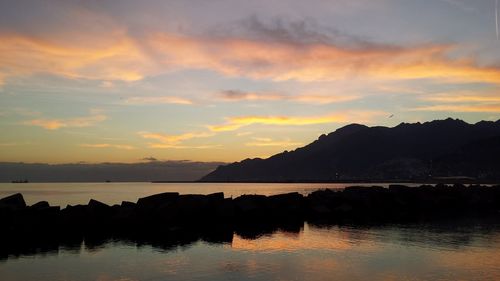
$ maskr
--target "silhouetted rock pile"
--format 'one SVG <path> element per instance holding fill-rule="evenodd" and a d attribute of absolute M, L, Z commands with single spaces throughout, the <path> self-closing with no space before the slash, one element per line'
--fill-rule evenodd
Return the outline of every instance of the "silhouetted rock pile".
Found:
<path fill-rule="evenodd" d="M 353 186 L 337 191 L 325 189 L 316 191 L 306 196 L 296 193 L 292 193 L 269 196 L 259 195 L 243 195 L 236 198 L 224 198 L 223 192 L 206 195 L 180 195 L 176 193 L 163 193 L 141 198 L 136 203 L 123 201 L 120 205 L 110 205 L 91 199 L 87 205 L 68 206 L 62 210 L 43 201 L 28 207 L 20 193 L 0 199 L 0 223 L 3 236 L 29 235 L 35 232 L 37 236 L 44 235 L 81 235 L 90 236 L 104 233 L 120 236 L 140 235 L 153 233 L 175 237 L 184 237 L 189 234 L 198 235 L 220 232 L 227 233 L 238 230 L 251 237 L 253 228 L 260 232 L 264 229 L 295 227 L 305 221 L 318 222 L 324 221 L 335 222 L 378 222 L 393 221 L 400 222 L 424 220 L 438 218 L 469 216 L 492 216 L 500 218 L 500 186 L 450 185 L 439 184 L 435 186 L 426 185 L 415 187 L 392 185 L 387 188 L 374 186 L 370 187 Z"/>

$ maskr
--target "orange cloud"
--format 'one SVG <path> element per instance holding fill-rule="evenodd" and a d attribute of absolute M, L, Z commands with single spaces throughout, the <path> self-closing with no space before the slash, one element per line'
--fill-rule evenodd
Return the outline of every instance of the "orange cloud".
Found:
<path fill-rule="evenodd" d="M 211 131 L 216 132 L 233 131 L 243 127 L 256 124 L 265 125 L 290 126 L 297 126 L 321 124 L 332 123 L 343 123 L 351 120 L 355 120 L 358 122 L 370 123 L 374 117 L 387 115 L 387 113 L 375 111 L 362 111 L 358 112 L 348 112 L 322 116 L 253 116 L 233 117 L 227 118 L 227 122 L 224 124 L 207 126 Z"/>
<path fill-rule="evenodd" d="M 136 45 L 124 32 L 110 32 L 111 39 L 95 38 L 93 45 L 79 46 L 54 42 L 47 40 L 13 34 L 4 34 L 0 35 L 0 76 L 0 82 L 10 76 L 25 76 L 40 73 L 49 73 L 70 78 L 133 81 L 140 80 L 153 69 L 154 64 Z"/>
<path fill-rule="evenodd" d="M 245 143 L 246 146 L 266 147 L 273 146 L 287 147 L 292 146 L 299 146 L 303 144 L 304 143 L 289 141 L 291 140 L 287 139 L 282 141 L 276 141 L 272 139 L 268 138 L 261 138 L 256 137 L 252 138 L 255 141 L 251 142 Z"/>
<path fill-rule="evenodd" d="M 82 147 L 93 148 L 111 148 L 127 150 L 131 150 L 135 149 L 135 147 L 130 145 L 119 145 L 113 144 L 103 143 L 101 144 L 83 144 L 79 145 Z"/>
<path fill-rule="evenodd" d="M 203 69 L 215 71 L 228 76 L 236 76 L 279 81 L 287 80 L 310 81 L 329 81 L 356 78 L 393 80 L 408 79 L 436 79 L 457 82 L 475 82 L 500 83 L 500 68 L 480 66 L 471 58 L 454 59 L 447 55 L 455 46 L 445 45 L 428 45 L 412 47 L 398 47 L 365 45 L 355 48 L 348 48 L 329 43 L 314 42 L 301 44 L 229 37 L 193 37 L 169 33 L 148 33 L 139 41 L 130 37 L 125 29 L 118 29 L 109 32 L 109 38 L 99 37 L 83 45 L 58 42 L 16 34 L 0 34 L 0 84 L 5 82 L 9 76 L 23 76 L 38 73 L 50 73 L 71 78 L 94 79 L 108 81 L 118 80 L 127 81 L 136 81 L 148 76 L 185 69 Z"/>
<path fill-rule="evenodd" d="M 195 146 L 189 146 L 181 145 L 182 142 L 188 140 L 196 138 L 205 138 L 209 137 L 214 136 L 214 133 L 208 132 L 204 132 L 198 133 L 194 132 L 186 133 L 178 135 L 170 135 L 158 133 L 143 132 L 139 132 L 140 136 L 146 139 L 153 139 L 158 141 L 158 143 L 149 143 L 149 147 L 154 148 L 196 148 L 200 149 L 211 148 L 215 147 L 211 145 Z"/>
<path fill-rule="evenodd" d="M 170 34 L 155 34 L 150 36 L 149 43 L 158 52 L 160 60 L 163 64 L 185 68 L 209 69 L 231 76 L 243 76 L 259 79 L 313 81 L 326 81 L 342 79 L 360 76 L 382 79 L 417 79 L 422 78 L 443 79 L 461 82 L 466 81 L 472 81 L 496 83 L 500 83 L 500 69 L 493 67 L 481 67 L 470 60 L 451 59 L 446 55 L 453 47 L 445 45 L 435 45 L 401 48 L 368 47 L 356 49 L 343 48 L 333 44 L 319 43 L 304 44 L 300 45 L 280 42 L 268 42 L 235 38 L 194 38 Z"/>
<path fill-rule="evenodd" d="M 496 103 L 500 103 L 500 95 L 497 94 L 493 95 L 479 95 L 475 93 L 464 93 L 461 92 L 457 93 L 451 93 L 437 94 L 430 96 L 423 97 L 420 99 L 427 101 L 447 103 L 456 103 L 471 102 Z"/>
<path fill-rule="evenodd" d="M 470 105 L 452 105 L 447 104 L 443 105 L 437 105 L 418 107 L 411 109 L 417 111 L 437 111 L 458 112 L 482 112 L 495 113 L 500 114 L 500 104 Z"/>
<path fill-rule="evenodd" d="M 107 120 L 107 116 L 102 114 L 93 114 L 93 115 L 82 117 L 63 119 L 36 119 L 25 121 L 23 124 L 31 126 L 38 126 L 48 130 L 56 130 L 61 128 L 80 127 L 88 127 L 100 122 Z"/>
<path fill-rule="evenodd" d="M 426 78 L 441 79 L 458 82 L 477 82 L 500 83 L 500 69 L 495 67 L 484 67 L 469 59 L 455 59 L 447 56 L 454 46 L 440 45 L 430 45 L 411 47 L 364 46 L 357 48 L 348 48 L 326 43 L 295 44 L 291 42 L 272 42 L 238 38 L 204 37 L 193 37 L 167 33 L 149 33 L 138 41 L 130 37 L 125 30 L 118 29 L 110 32 L 109 38 L 96 38 L 90 43 L 83 45 L 74 45 L 15 34 L 0 34 L 0 84 L 11 76 L 24 76 L 39 73 L 49 73 L 71 78 L 95 79 L 109 81 L 117 80 L 128 81 L 137 81 L 147 76 L 185 69 L 203 69 L 215 71 L 228 76 L 236 76 L 279 81 L 287 80 L 310 81 L 329 81 L 360 77 L 364 78 L 393 80 Z"/>

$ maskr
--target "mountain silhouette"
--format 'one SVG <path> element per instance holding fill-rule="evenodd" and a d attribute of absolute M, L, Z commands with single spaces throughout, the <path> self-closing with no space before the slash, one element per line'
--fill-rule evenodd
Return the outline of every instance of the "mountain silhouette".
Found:
<path fill-rule="evenodd" d="M 467 177 L 484 180 L 500 180 L 500 121 L 481 121 L 475 124 L 469 124 L 461 120 L 448 118 L 424 123 L 402 123 L 393 128 L 377 126 L 373 127 L 357 124 L 347 125 L 327 135 L 322 135 L 314 142 L 290 152 L 285 151 L 265 159 L 256 158 L 221 166 L 204 177 L 199 181 L 230 182 L 262 182 L 327 181 L 426 180 L 442 177 Z"/>

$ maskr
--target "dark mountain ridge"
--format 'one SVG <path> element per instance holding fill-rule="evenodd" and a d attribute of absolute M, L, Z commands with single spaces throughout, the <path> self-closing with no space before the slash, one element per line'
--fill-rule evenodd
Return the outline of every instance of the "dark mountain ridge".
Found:
<path fill-rule="evenodd" d="M 310 144 L 290 152 L 285 151 L 265 159 L 249 159 L 219 167 L 214 171 L 203 177 L 200 181 L 245 181 L 252 182 L 327 181 L 401 180 L 425 180 L 437 177 L 469 177 L 477 179 L 500 179 L 500 139 L 500 121 L 482 121 L 475 124 L 469 124 L 461 120 L 448 118 L 424 123 L 402 123 L 393 128 L 379 126 L 373 127 L 357 124 L 347 125 L 327 135 L 323 135 Z"/>

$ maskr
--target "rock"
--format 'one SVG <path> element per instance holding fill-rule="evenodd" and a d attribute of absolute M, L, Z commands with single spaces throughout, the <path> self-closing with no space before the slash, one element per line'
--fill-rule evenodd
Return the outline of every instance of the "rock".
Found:
<path fill-rule="evenodd" d="M 312 215 L 316 217 L 323 217 L 328 215 L 332 213 L 331 209 L 326 206 L 322 204 L 315 204 L 310 206 L 309 205 L 309 210 Z"/>
<path fill-rule="evenodd" d="M 242 218 L 242 217 L 254 219 L 265 219 L 269 218 L 267 213 L 268 209 L 268 200 L 267 196 L 263 195 L 242 195 L 233 200 L 236 213 Z"/>
<path fill-rule="evenodd" d="M 206 195 L 207 199 L 211 202 L 215 203 L 216 202 L 222 202 L 224 199 L 224 193 L 222 192 L 217 192 L 219 193 L 214 193 Z"/>
<path fill-rule="evenodd" d="M 335 212 L 346 213 L 352 212 L 353 211 L 353 207 L 349 204 L 345 203 L 343 204 L 342 204 L 334 209 Z"/>
<path fill-rule="evenodd" d="M 73 206 L 71 205 L 67 205 L 61 212 L 67 220 L 68 219 L 72 220 L 75 219 L 82 219 L 86 214 L 87 206 L 85 205 L 79 205 L 81 204 Z"/>
<path fill-rule="evenodd" d="M 17 209 L 21 209 L 26 208 L 26 204 L 24 199 L 21 193 L 18 193 L 13 195 L 0 199 L 0 208 Z"/>
<path fill-rule="evenodd" d="M 235 209 L 233 200 L 230 198 L 225 198 L 222 203 L 215 206 L 214 214 L 213 214 L 215 218 L 225 220 L 230 220 L 234 219 L 235 215 Z"/>
<path fill-rule="evenodd" d="M 344 192 L 349 192 L 347 193 L 355 192 L 359 193 L 362 192 L 383 192 L 387 190 L 383 187 L 379 186 L 349 186 L 344 189 Z"/>
<path fill-rule="evenodd" d="M 46 201 L 42 201 L 38 202 L 29 207 L 30 210 L 40 210 L 48 208 L 50 208 L 50 206 L 48 202 Z"/>
<path fill-rule="evenodd" d="M 304 197 L 296 191 L 292 193 L 282 194 L 270 196 L 268 198 L 270 211 L 271 211 L 273 215 L 281 217 L 287 217 L 292 218 L 301 215 L 303 209 L 304 203 Z"/>
<path fill-rule="evenodd" d="M 101 210 L 109 210 L 110 208 L 110 206 L 106 204 L 96 200 L 92 199 L 91 198 L 88 204 L 88 208 L 90 209 Z"/>
<path fill-rule="evenodd" d="M 126 201 L 122 201 L 121 206 L 123 208 L 134 208 L 138 205 L 137 204 L 132 202 Z"/>
<path fill-rule="evenodd" d="M 137 201 L 137 207 L 143 210 L 153 210 L 158 208 L 168 203 L 171 203 L 178 199 L 179 195 L 179 193 L 175 192 L 165 192 L 167 193 L 163 193 L 141 198 Z"/>
<path fill-rule="evenodd" d="M 95 217 L 99 219 L 101 219 L 106 216 L 109 216 L 112 211 L 112 207 L 106 204 L 96 200 L 92 199 L 91 199 L 88 204 L 86 209 L 88 214 Z"/>
<path fill-rule="evenodd" d="M 388 188 L 390 192 L 406 192 L 411 190 L 413 188 L 405 185 L 390 184 Z"/>

